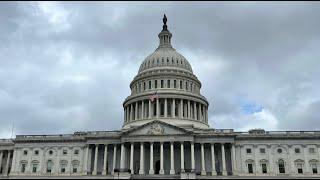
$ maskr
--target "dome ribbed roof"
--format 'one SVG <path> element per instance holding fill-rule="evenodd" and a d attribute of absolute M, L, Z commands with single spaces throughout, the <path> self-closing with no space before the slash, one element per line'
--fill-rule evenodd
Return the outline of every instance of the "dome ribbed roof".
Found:
<path fill-rule="evenodd" d="M 139 74 L 140 73 L 147 70 L 162 68 L 168 69 L 168 68 L 185 70 L 191 73 L 193 73 L 190 63 L 186 60 L 187 59 L 175 50 L 176 49 L 170 48 L 158 48 L 158 49 L 146 58 L 140 66 L 139 70 Z"/>
<path fill-rule="evenodd" d="M 171 45 L 171 40 L 172 34 L 168 31 L 166 23 L 167 20 L 165 16 L 163 21 L 164 23 L 162 31 L 160 32 L 158 36 L 160 41 L 159 46 L 153 53 L 146 57 L 146 58 L 141 64 L 139 69 L 139 73 L 150 70 L 159 69 L 178 69 L 187 71 L 191 73 L 193 73 L 190 63 L 186 60 L 186 58 L 176 51 Z"/>

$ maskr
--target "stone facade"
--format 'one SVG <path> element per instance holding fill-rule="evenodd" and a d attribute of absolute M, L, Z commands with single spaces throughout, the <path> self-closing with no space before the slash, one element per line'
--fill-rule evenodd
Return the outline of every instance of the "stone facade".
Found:
<path fill-rule="evenodd" d="M 193 73 L 190 63 L 172 47 L 171 42 L 172 35 L 168 30 L 165 17 L 163 28 L 159 35 L 160 43 L 158 48 L 143 61 L 137 75 L 130 84 L 131 95 L 126 98 L 123 104 L 124 112 L 124 123 L 122 129 L 118 131 L 107 131 L 77 132 L 73 134 L 53 135 L 17 135 L 15 139 L 0 140 L 0 177 L 15 178 L 49 177 L 88 178 L 147 178 L 159 176 L 165 178 L 210 178 L 218 176 L 235 177 L 245 177 L 249 176 L 262 177 L 320 177 L 320 132 L 314 131 L 265 131 L 261 129 L 255 129 L 248 132 L 235 132 L 231 129 L 214 129 L 209 126 L 207 112 L 209 104 L 205 97 L 200 94 L 201 83 Z"/>

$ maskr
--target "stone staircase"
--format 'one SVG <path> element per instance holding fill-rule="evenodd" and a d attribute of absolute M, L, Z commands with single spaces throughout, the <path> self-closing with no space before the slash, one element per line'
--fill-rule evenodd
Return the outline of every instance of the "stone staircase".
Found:
<path fill-rule="evenodd" d="M 180 179 L 180 175 L 140 175 L 134 174 L 136 175 L 132 175 L 131 178 L 132 179 Z"/>

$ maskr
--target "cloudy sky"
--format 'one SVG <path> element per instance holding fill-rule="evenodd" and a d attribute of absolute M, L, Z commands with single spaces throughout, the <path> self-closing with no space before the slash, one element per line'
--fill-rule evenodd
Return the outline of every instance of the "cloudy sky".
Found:
<path fill-rule="evenodd" d="M 166 12 L 169 29 L 173 35 L 172 42 L 174 48 L 188 59 L 195 73 L 203 85 L 201 91 L 210 103 L 209 112 L 209 124 L 215 128 L 232 128 L 238 131 L 246 131 L 252 128 L 263 128 L 267 130 L 320 130 L 320 20 L 320 2 L 225 2 L 206 2 L 200 3 L 186 2 L 42 2 L 0 2 L 0 138 L 11 138 L 12 126 L 15 134 L 50 134 L 71 133 L 75 131 L 114 130 L 120 129 L 123 121 L 122 102 L 130 93 L 129 84 L 137 73 L 140 65 L 144 58 L 155 50 L 158 44 L 158 34 L 162 28 L 162 16 Z"/>

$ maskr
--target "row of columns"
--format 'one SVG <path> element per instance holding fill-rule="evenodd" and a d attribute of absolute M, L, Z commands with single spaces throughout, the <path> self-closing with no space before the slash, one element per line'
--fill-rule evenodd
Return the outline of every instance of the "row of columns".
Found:
<path fill-rule="evenodd" d="M 11 155 L 12 151 L 8 150 L 0 150 L 0 169 L 2 168 L 3 170 L 2 175 L 9 175 L 9 170 Z M 7 154 L 7 158 L 5 167 L 2 167 L 4 156 L 5 158 L 5 154 Z M 6 152 L 8 153 L 5 153 Z"/>
<path fill-rule="evenodd" d="M 144 154 L 144 142 L 140 142 L 140 163 L 139 174 L 145 174 L 144 159 L 145 155 Z M 174 142 L 170 142 L 170 174 L 175 174 L 174 161 Z M 160 142 L 160 169 L 159 174 L 164 174 L 164 151 L 163 147 L 165 142 Z M 222 162 L 222 175 L 227 175 L 226 165 L 225 150 L 225 144 L 221 142 Z M 204 147 L 205 143 L 201 143 L 201 175 L 206 175 L 205 158 L 204 151 Z M 154 154 L 154 142 L 150 142 L 150 163 L 149 174 L 154 174 L 154 170 L 153 168 L 154 164 L 153 160 Z M 214 145 L 215 144 L 211 143 L 211 153 L 212 175 L 216 175 L 215 158 L 215 150 Z M 97 175 L 98 163 L 98 152 L 99 144 L 95 145 L 94 167 L 92 175 Z M 107 167 L 108 147 L 108 143 L 105 146 L 103 166 L 102 176 L 107 174 Z M 124 143 L 121 144 L 120 165 L 120 169 L 125 169 L 125 150 Z M 132 175 L 134 172 L 133 162 L 134 152 L 134 143 L 131 143 L 130 150 L 130 156 L 129 167 Z M 185 172 L 184 161 L 185 161 L 184 150 L 184 142 L 180 142 L 181 158 L 181 172 Z M 190 145 L 191 151 L 191 169 L 195 170 L 195 157 L 194 142 L 190 142 L 191 146 Z M 235 157 L 235 149 L 232 143 L 231 155 L 232 163 L 232 170 L 234 173 L 236 168 Z M 118 145 L 114 144 L 113 165 L 112 173 L 113 175 L 116 165 L 116 158 L 117 146 Z M 88 156 L 88 150 L 87 153 Z"/>
<path fill-rule="evenodd" d="M 171 107 L 171 116 L 169 117 L 175 118 L 176 114 L 176 101 L 179 102 L 178 113 L 177 113 L 179 118 L 184 118 L 202 121 L 207 122 L 208 118 L 207 111 L 207 106 L 202 104 L 198 102 L 193 101 L 193 111 L 192 113 L 191 108 L 191 103 L 192 101 L 188 100 L 167 98 L 164 98 L 164 118 L 168 117 L 168 101 L 170 101 Z M 141 100 L 143 101 L 138 101 L 129 105 L 127 105 L 124 109 L 124 121 L 127 122 L 140 119 L 151 119 L 153 116 L 152 108 L 152 104 L 151 100 L 148 100 L 148 113 L 146 110 L 146 105 L 145 100 Z M 159 118 L 160 114 L 160 101 L 158 98 L 156 101 L 156 117 Z M 139 108 L 141 104 L 141 110 L 140 112 Z M 184 102 L 187 102 L 185 106 Z"/>

